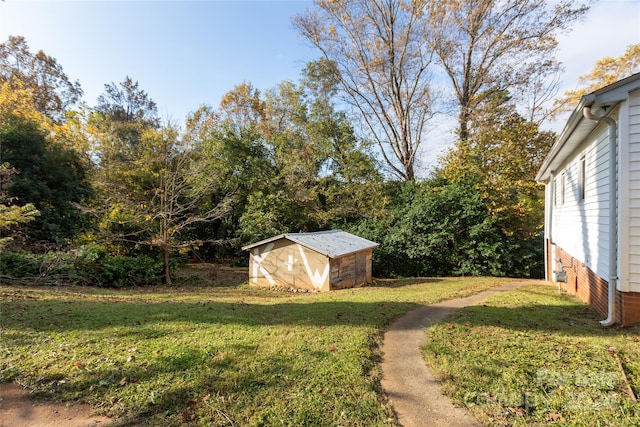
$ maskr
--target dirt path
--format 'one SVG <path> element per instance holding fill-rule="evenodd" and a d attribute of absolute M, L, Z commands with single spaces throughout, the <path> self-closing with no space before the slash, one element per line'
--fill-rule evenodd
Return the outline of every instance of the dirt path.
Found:
<path fill-rule="evenodd" d="M 48 402 L 37 403 L 29 398 L 28 391 L 15 384 L 0 384 L 0 427 L 104 427 L 109 425 L 113 420 L 100 416 L 93 416 L 90 406 L 85 404 L 78 404 L 70 406 Z"/>
<path fill-rule="evenodd" d="M 509 291 L 534 282 L 521 281 L 500 286 L 466 298 L 455 299 L 419 308 L 407 314 L 391 325 L 390 329 L 384 334 L 382 371 L 383 373 L 382 386 L 397 414 L 400 422 L 404 427 L 453 427 L 482 426 L 463 408 L 454 406 L 449 399 L 441 394 L 440 385 L 424 362 L 420 348 L 426 344 L 425 329 L 441 320 L 456 309 L 480 303 L 496 293 Z"/>

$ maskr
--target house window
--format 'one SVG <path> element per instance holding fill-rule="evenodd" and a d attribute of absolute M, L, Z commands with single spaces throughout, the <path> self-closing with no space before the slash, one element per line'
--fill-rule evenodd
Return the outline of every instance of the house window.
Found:
<path fill-rule="evenodd" d="M 566 177 L 565 173 L 562 173 L 560 178 L 560 205 L 564 205 L 565 201 L 565 195 L 566 181 Z"/>
<path fill-rule="evenodd" d="M 586 161 L 585 156 L 582 156 L 579 161 L 579 172 L 578 193 L 579 201 L 584 201 L 586 192 Z"/>

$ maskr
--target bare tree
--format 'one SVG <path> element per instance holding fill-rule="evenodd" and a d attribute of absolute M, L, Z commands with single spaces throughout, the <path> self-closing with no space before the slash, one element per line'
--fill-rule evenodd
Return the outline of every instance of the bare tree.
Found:
<path fill-rule="evenodd" d="M 161 250 L 164 266 L 165 283 L 172 285 L 170 255 L 173 250 L 191 247 L 195 242 L 185 236 L 185 232 L 198 224 L 209 223 L 229 216 L 232 212 L 233 193 L 228 193 L 218 200 L 212 200 L 212 194 L 216 193 L 220 185 L 220 179 L 211 168 L 208 161 L 180 143 L 175 128 L 167 127 L 159 135 L 166 147 L 162 168 L 158 173 L 158 180 L 150 202 L 145 208 L 146 212 L 145 217 L 152 225 L 153 233 L 150 243 Z"/>
<path fill-rule="evenodd" d="M 425 136 L 425 126 L 434 113 L 430 74 L 433 56 L 424 37 L 424 3 L 417 1 L 393 0 L 368 0 L 334 1 L 316 0 L 316 9 L 294 17 L 294 25 L 303 36 L 321 51 L 324 57 L 333 65 L 346 101 L 356 108 L 372 137 L 377 143 L 386 162 L 392 171 L 402 179 L 409 181 L 414 179 L 414 165 L 416 153 Z"/>
<path fill-rule="evenodd" d="M 539 77 L 553 74 L 558 65 L 553 56 L 557 46 L 556 34 L 567 29 L 587 12 L 589 6 L 573 0 L 548 1 L 542 0 L 433 0 L 428 2 L 428 18 L 424 37 L 429 40 L 451 82 L 459 106 L 458 129 L 460 140 L 466 140 L 469 136 L 469 127 L 474 110 L 483 100 L 484 95 L 496 90 L 507 90 L 516 98 L 520 92 L 533 82 L 540 82 Z M 533 85 L 539 96 L 550 97 L 542 87 Z"/>

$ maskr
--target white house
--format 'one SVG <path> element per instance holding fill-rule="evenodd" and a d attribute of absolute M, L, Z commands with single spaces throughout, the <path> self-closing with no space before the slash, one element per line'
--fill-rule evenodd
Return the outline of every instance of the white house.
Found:
<path fill-rule="evenodd" d="M 550 151 L 535 179 L 545 184 L 545 258 L 547 279 L 560 283 L 563 288 L 590 304 L 606 318 L 601 323 L 608 325 L 615 323 L 626 325 L 640 321 L 640 72 L 582 97 Z"/>

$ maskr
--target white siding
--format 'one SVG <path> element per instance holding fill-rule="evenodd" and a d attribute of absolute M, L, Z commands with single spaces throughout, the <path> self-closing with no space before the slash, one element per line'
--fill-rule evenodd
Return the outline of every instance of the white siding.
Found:
<path fill-rule="evenodd" d="M 608 129 L 606 125 L 600 125 L 594 132 L 566 163 L 562 170 L 556 171 L 555 205 L 553 209 L 553 222 L 552 226 L 553 242 L 562 248 L 604 278 L 608 278 L 608 256 L 609 240 L 608 235 L 609 213 L 608 202 L 609 198 L 608 183 Z M 585 199 L 580 201 L 579 182 L 579 162 L 583 155 L 585 159 Z M 561 202 L 561 193 L 562 173 L 565 177 L 565 202 Z"/>
<path fill-rule="evenodd" d="M 621 285 L 621 290 L 626 291 L 640 292 L 640 169 L 640 90 L 629 93 L 628 112 L 628 119 L 621 123 L 627 122 L 627 129 L 621 129 L 620 142 L 628 141 L 628 156 L 621 156 L 621 161 L 629 162 L 625 166 L 628 171 L 628 190 L 620 195 L 629 199 L 621 201 L 622 209 L 621 216 L 622 222 L 628 229 L 627 233 L 623 229 L 620 233 L 627 235 L 620 241 L 625 243 L 621 250 Z M 628 275 L 624 274 L 628 271 Z"/>

